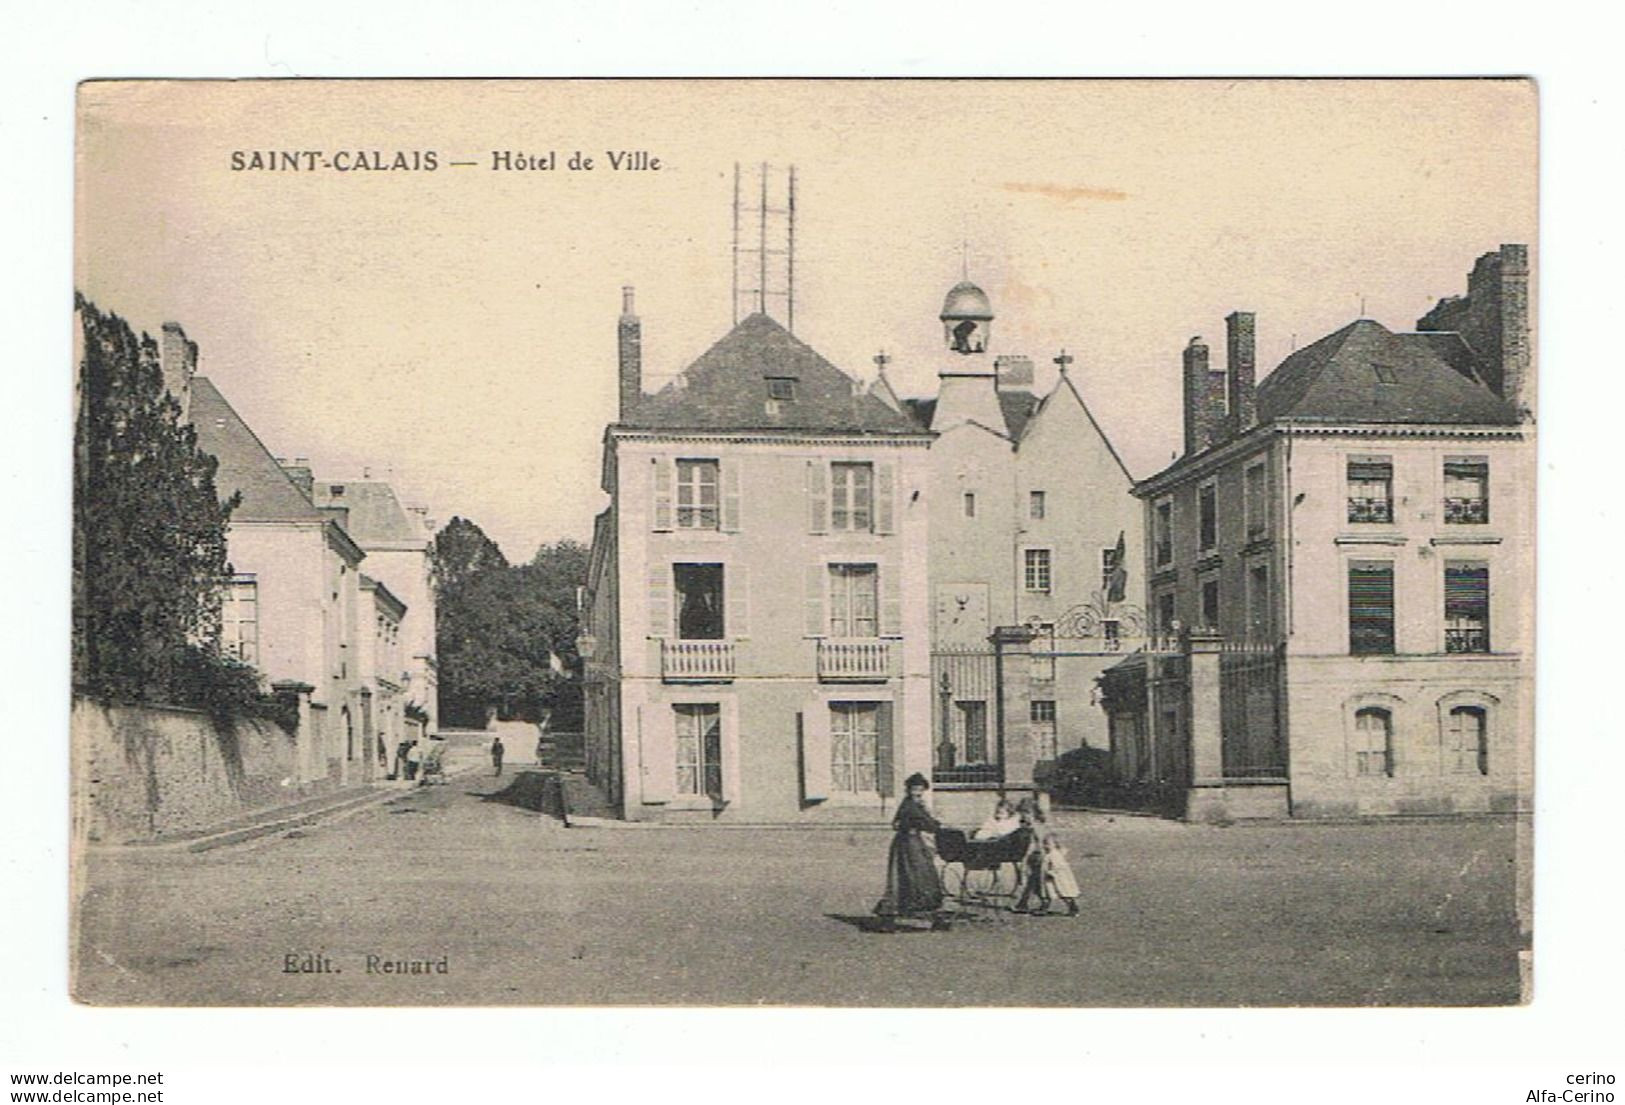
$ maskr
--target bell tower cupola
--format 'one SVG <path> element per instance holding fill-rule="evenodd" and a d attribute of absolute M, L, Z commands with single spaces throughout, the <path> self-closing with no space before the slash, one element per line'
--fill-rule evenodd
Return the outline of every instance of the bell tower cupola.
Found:
<path fill-rule="evenodd" d="M 986 352 L 991 335 L 991 324 L 994 317 L 989 299 L 982 289 L 967 279 L 955 285 L 947 294 L 940 316 L 944 329 L 944 338 L 949 350 L 960 355 L 978 355 Z"/>

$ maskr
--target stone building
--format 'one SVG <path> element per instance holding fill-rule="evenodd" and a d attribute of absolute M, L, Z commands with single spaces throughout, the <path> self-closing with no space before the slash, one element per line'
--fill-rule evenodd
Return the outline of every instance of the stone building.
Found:
<path fill-rule="evenodd" d="M 1187 637 L 1186 654 L 1171 661 L 1142 656 L 1109 674 L 1104 686 L 1118 773 L 1183 792 L 1188 813 L 1235 816 L 1258 813 L 1302 816 L 1514 809 L 1529 801 L 1532 733 L 1534 472 L 1526 248 L 1508 244 L 1478 260 L 1465 297 L 1447 299 L 1404 333 L 1364 317 L 1293 353 L 1255 387 L 1253 315 L 1239 311 L 1228 318 L 1226 368 L 1215 372 L 1200 337 L 1183 352 L 1185 455 L 1134 488 L 1145 510 L 1147 605 L 1158 628 Z"/>
<path fill-rule="evenodd" d="M 582 609 L 588 771 L 626 818 L 635 820 L 876 821 L 888 818 L 904 777 L 931 768 L 925 495 L 930 434 L 911 417 L 879 400 L 764 313 L 747 317 L 657 394 L 642 394 L 641 331 L 628 288 L 619 325 L 620 413 L 604 434 L 602 484 L 612 503 L 597 519 Z"/>
<path fill-rule="evenodd" d="M 1043 779 L 1059 755 L 1074 748 L 1108 748 L 1107 720 L 1094 702 L 1095 680 L 1110 665 L 1118 643 L 1141 630 L 1137 602 L 1126 577 L 1140 565 L 1142 515 L 1129 473 L 1089 410 L 1064 352 L 1055 358 L 1060 370 L 1056 383 L 1043 395 L 1035 394 L 1033 362 L 1022 355 L 995 355 L 992 305 L 983 290 L 967 280 L 949 289 L 940 316 L 944 339 L 936 396 L 896 404 L 934 434 L 929 455 L 929 563 L 936 779 L 938 787 L 1021 789 Z M 1012 642 L 1032 655 L 1013 661 L 1026 670 L 997 670 L 991 639 L 998 627 L 1021 627 L 1033 639 Z M 895 404 L 883 372 L 875 394 Z M 995 684 L 1005 689 L 1002 714 Z"/>
<path fill-rule="evenodd" d="M 201 450 L 217 458 L 216 486 L 221 496 L 241 495 L 227 527 L 228 558 L 233 571 L 222 606 L 222 648 L 258 669 L 269 686 L 299 699 L 298 765 L 301 784 L 326 780 L 335 784 L 366 778 L 361 710 L 362 681 L 358 668 L 356 640 L 360 614 L 360 564 L 366 553 L 347 534 L 341 521 L 313 505 L 306 488 L 288 475 L 210 380 L 184 372 L 172 376 L 165 366 L 171 392 L 184 388 L 188 413 Z"/>
<path fill-rule="evenodd" d="M 429 553 L 435 529 L 424 507 L 404 505 L 391 484 L 364 476 L 360 480 L 311 480 L 313 500 L 319 507 L 341 507 L 346 511 L 344 529 L 366 554 L 366 571 L 404 605 L 399 627 L 399 667 L 393 676 L 399 683 L 402 705 L 412 704 L 425 712 L 426 722 L 410 722 L 411 736 L 422 737 L 438 730 L 438 678 L 436 660 L 436 603 L 430 580 Z"/>

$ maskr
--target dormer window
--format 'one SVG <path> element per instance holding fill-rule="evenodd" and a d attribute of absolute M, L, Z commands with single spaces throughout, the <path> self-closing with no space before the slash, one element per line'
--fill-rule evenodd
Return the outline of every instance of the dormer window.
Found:
<path fill-rule="evenodd" d="M 766 380 L 769 400 L 782 403 L 795 400 L 795 379 L 791 377 L 767 377 Z"/>
<path fill-rule="evenodd" d="M 1391 385 L 1397 383 L 1397 376 L 1393 367 L 1388 365 L 1373 363 L 1371 367 L 1378 383 L 1385 385 Z"/>

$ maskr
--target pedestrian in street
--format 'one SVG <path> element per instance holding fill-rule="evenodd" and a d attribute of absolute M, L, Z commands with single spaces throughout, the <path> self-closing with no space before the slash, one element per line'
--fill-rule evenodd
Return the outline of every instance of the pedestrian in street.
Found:
<path fill-rule="evenodd" d="M 924 794 L 931 784 L 921 773 L 915 773 L 905 781 L 906 795 L 900 804 L 892 823 L 894 835 L 889 854 L 885 894 L 874 909 L 874 913 L 889 923 L 905 918 L 932 920 L 932 928 L 938 927 L 934 917 L 943 902 L 943 890 L 931 852 L 922 836 L 923 832 L 936 832 L 941 826 L 924 804 Z"/>
<path fill-rule="evenodd" d="M 1017 806 L 1020 829 L 1030 843 L 1021 865 L 1022 890 L 1014 908 L 1017 913 L 1037 912 L 1048 913 L 1049 899 L 1045 882 L 1044 855 L 1040 839 L 1040 829 L 1037 823 L 1042 819 L 1040 810 L 1034 801 L 1024 797 Z M 1036 897 L 1038 905 L 1035 910 L 1029 910 L 1029 902 Z"/>
<path fill-rule="evenodd" d="M 417 740 L 411 740 L 408 745 L 406 757 L 406 779 L 410 781 L 416 780 L 422 759 L 422 751 Z"/>
<path fill-rule="evenodd" d="M 1070 916 L 1079 916 L 1077 900 L 1081 891 L 1068 861 L 1066 851 L 1053 833 L 1045 833 L 1041 843 L 1045 892 L 1053 890 L 1055 895 L 1065 902 Z"/>
<path fill-rule="evenodd" d="M 505 748 L 500 735 L 494 738 L 491 747 L 491 754 L 495 776 L 500 776 L 502 772 L 503 760 Z"/>

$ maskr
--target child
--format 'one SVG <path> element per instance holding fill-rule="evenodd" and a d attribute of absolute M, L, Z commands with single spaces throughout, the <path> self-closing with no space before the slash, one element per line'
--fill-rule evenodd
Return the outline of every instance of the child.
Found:
<path fill-rule="evenodd" d="M 1001 797 L 997 802 L 992 815 L 972 834 L 975 840 L 991 840 L 1001 838 L 1016 830 L 1019 826 L 1014 807 L 1006 798 Z"/>
<path fill-rule="evenodd" d="M 1056 836 L 1047 832 L 1042 838 L 1042 866 L 1044 891 L 1042 897 L 1047 911 L 1048 891 L 1053 888 L 1055 895 L 1063 900 L 1067 905 L 1069 915 L 1074 916 L 1080 915 L 1077 900 L 1080 891 L 1064 850 Z"/>

